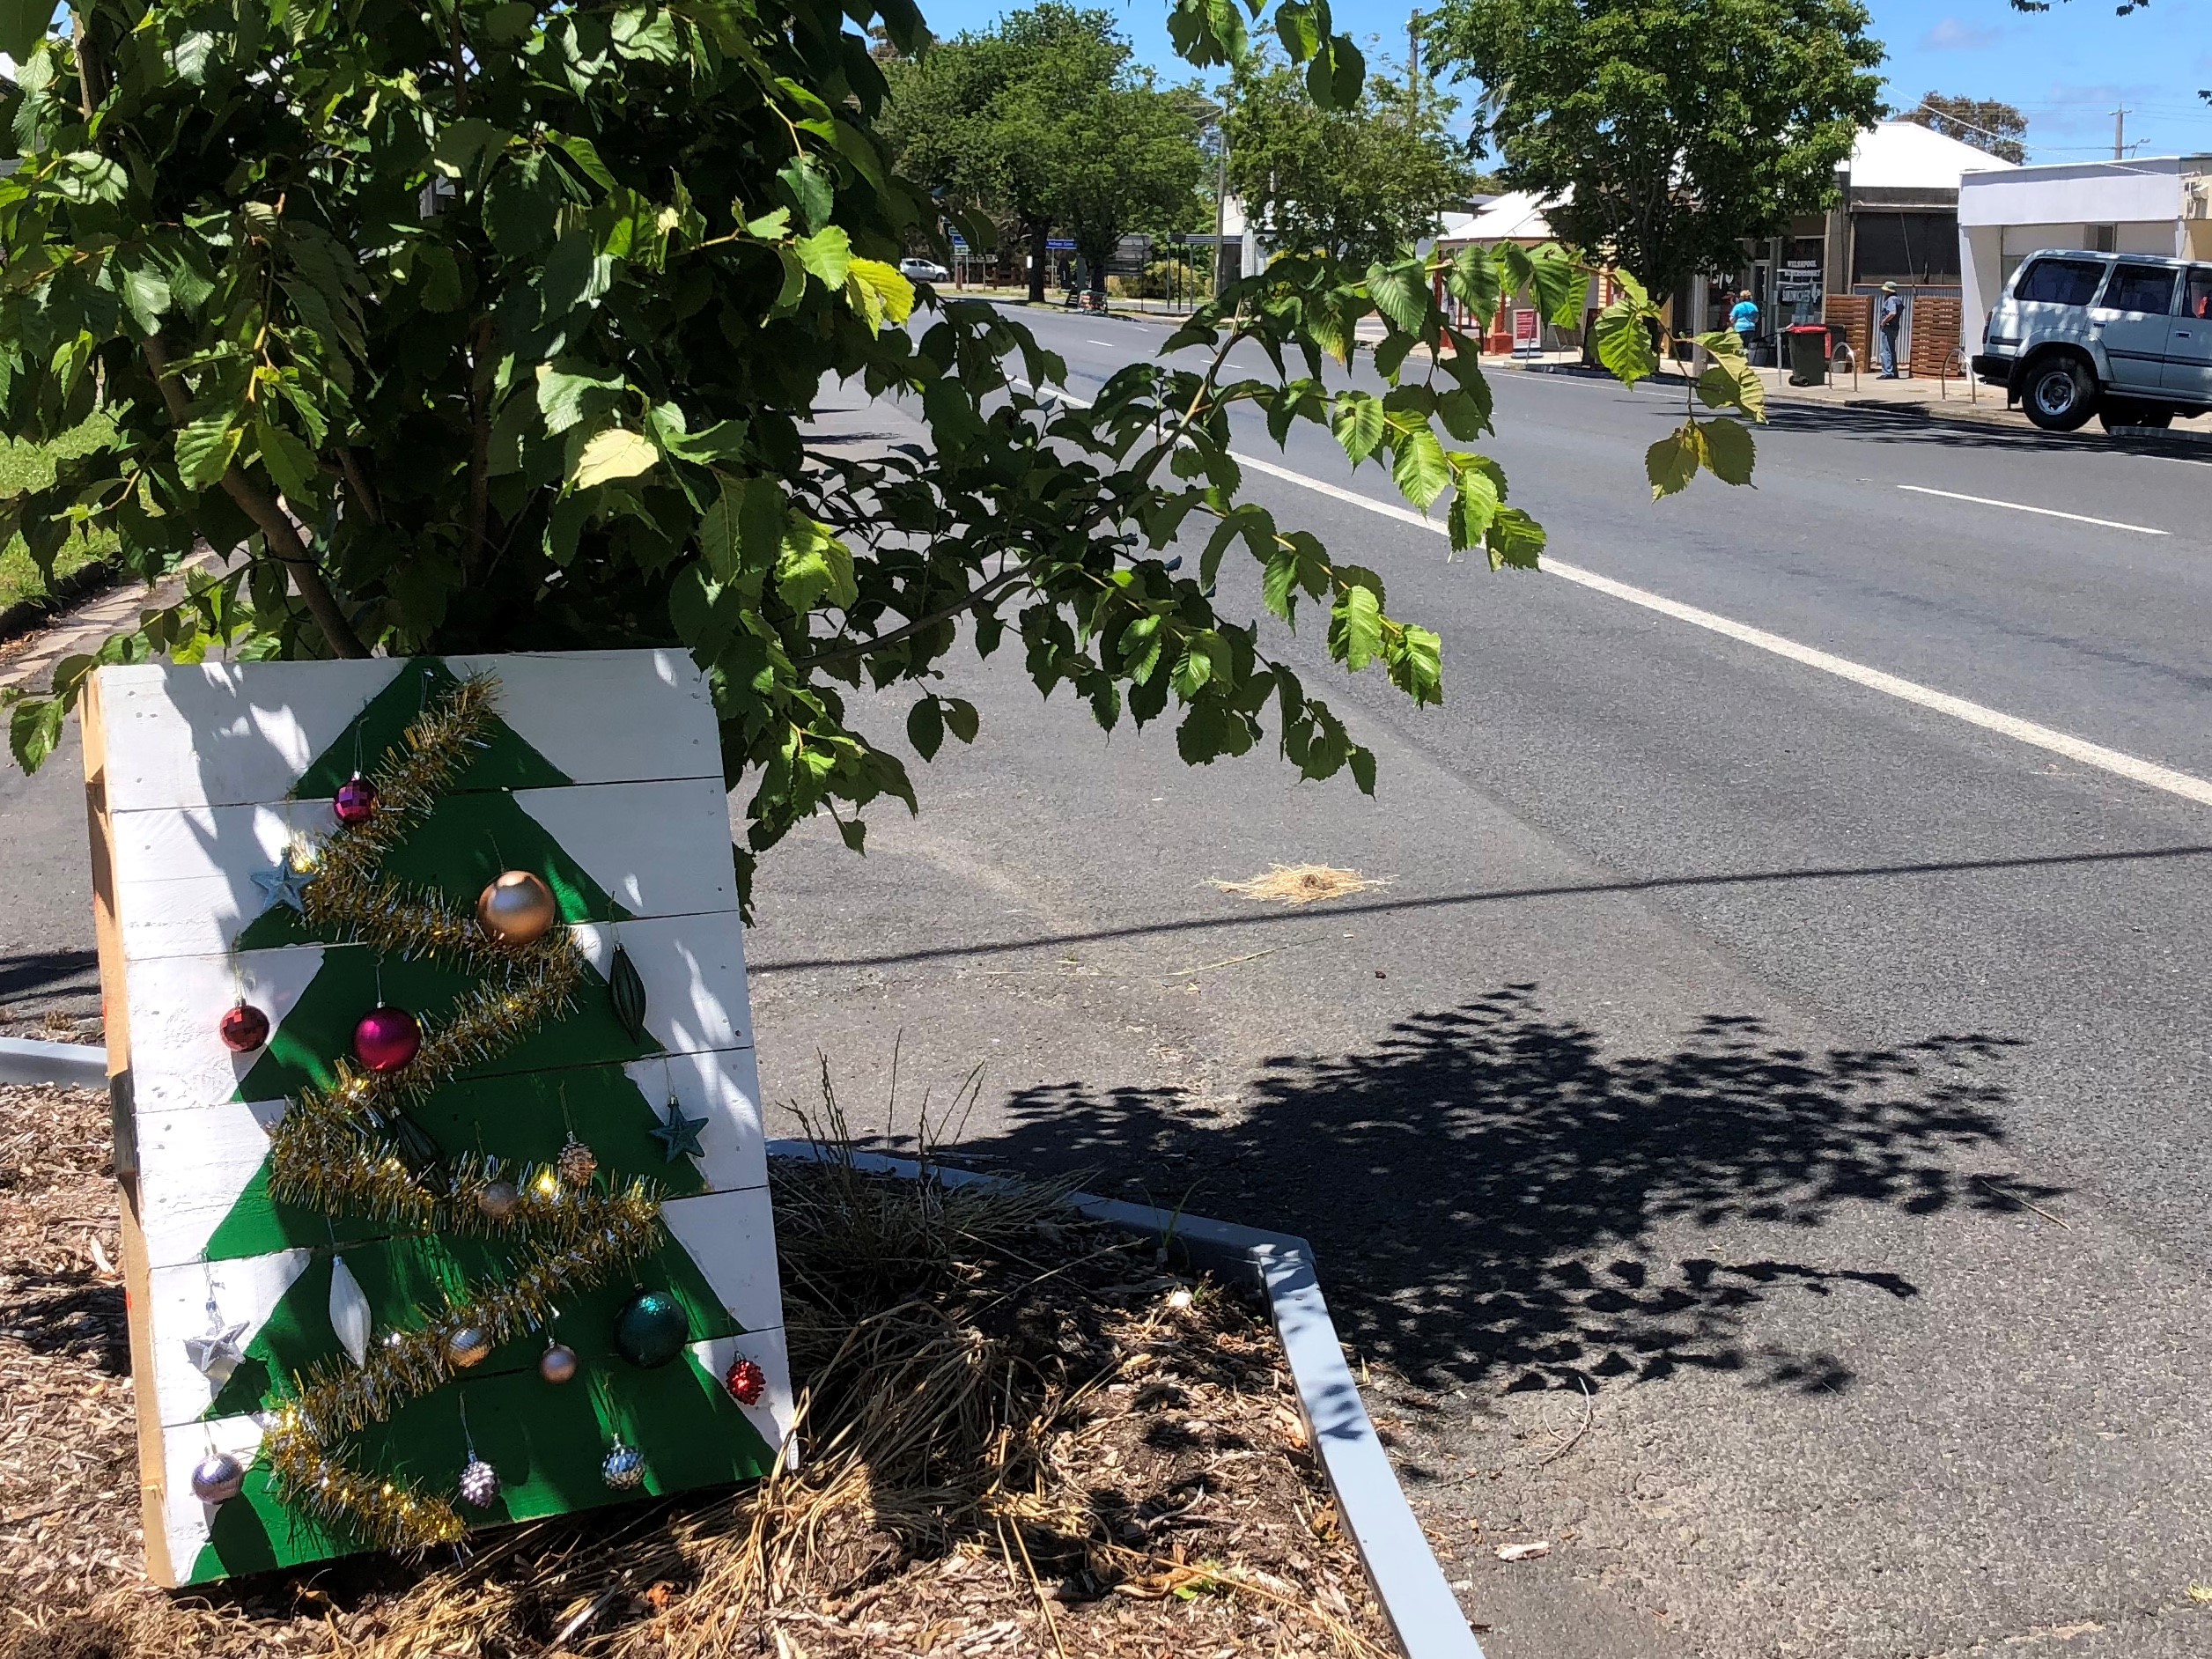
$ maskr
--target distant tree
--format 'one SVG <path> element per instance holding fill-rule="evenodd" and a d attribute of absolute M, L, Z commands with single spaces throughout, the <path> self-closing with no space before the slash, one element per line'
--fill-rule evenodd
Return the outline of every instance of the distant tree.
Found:
<path fill-rule="evenodd" d="M 1369 78 L 1355 105 L 1324 111 L 1311 100 L 1304 77 L 1270 52 L 1255 52 L 1237 69 L 1228 98 L 1229 184 L 1250 216 L 1279 247 L 1324 250 L 1356 265 L 1389 258 L 1432 232 L 1442 209 L 1464 203 L 1482 183 L 1448 128 L 1457 104 L 1419 80 L 1411 88 L 1379 76 Z"/>
<path fill-rule="evenodd" d="M 1917 107 L 1899 117 L 1978 148 L 2003 160 L 2021 165 L 2028 153 L 2024 140 L 2029 122 L 2021 110 L 2005 102 L 1929 92 Z"/>
<path fill-rule="evenodd" d="M 1742 238 L 1773 235 L 1795 214 L 1820 210 L 1833 190 L 1833 169 L 1880 112 L 1882 46 L 1868 34 L 1869 13 L 1854 0 L 1445 0 L 1424 29 L 1438 66 L 1456 65 L 1484 85 L 1478 131 L 1502 158 L 1504 181 L 1554 202 L 1546 217 L 1565 239 L 1609 253 L 1664 299 L 1690 274 L 1737 264 Z"/>
<path fill-rule="evenodd" d="M 1102 284 L 1102 261 L 1130 229 L 1184 229 L 1195 213 L 1201 163 L 1192 94 L 1158 86 L 1150 71 L 1132 67 L 1132 50 L 1110 13 L 1050 1 L 1008 14 L 989 31 L 968 33 L 884 67 L 889 92 L 880 126 L 904 175 L 925 187 L 947 210 L 969 209 L 1015 226 L 1030 246 L 1029 297 L 1044 298 L 1051 230 L 1068 232 Z"/>

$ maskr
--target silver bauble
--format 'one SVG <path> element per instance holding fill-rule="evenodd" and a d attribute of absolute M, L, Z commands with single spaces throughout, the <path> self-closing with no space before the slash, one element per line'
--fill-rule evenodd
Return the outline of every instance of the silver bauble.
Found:
<path fill-rule="evenodd" d="M 473 1455 L 461 1475 L 458 1490 L 461 1500 L 476 1508 L 489 1508 L 497 1500 L 502 1486 L 494 1466 Z"/>
<path fill-rule="evenodd" d="M 563 1384 L 573 1380 L 580 1368 L 577 1353 L 565 1345 L 555 1344 L 549 1346 L 540 1359 L 538 1367 L 542 1378 L 549 1383 Z"/>
<path fill-rule="evenodd" d="M 454 1331 L 446 1338 L 445 1350 L 446 1360 L 457 1368 L 471 1368 L 490 1356 L 494 1345 L 490 1334 L 479 1327 L 463 1326 Z"/>
<path fill-rule="evenodd" d="M 521 1205 L 521 1194 L 514 1183 L 502 1179 L 490 1181 L 477 1194 L 477 1206 L 485 1217 L 496 1220 L 504 1220 L 513 1215 Z"/>
<path fill-rule="evenodd" d="M 245 1470 L 238 1459 L 230 1454 L 212 1451 L 194 1468 L 191 1477 L 191 1486 L 195 1497 L 205 1503 L 220 1504 L 238 1496 L 242 1489 Z"/>
<path fill-rule="evenodd" d="M 641 1452 L 625 1445 L 617 1444 L 608 1455 L 602 1464 L 602 1477 L 607 1486 L 616 1490 L 633 1490 L 642 1484 L 645 1475 L 645 1460 Z"/>

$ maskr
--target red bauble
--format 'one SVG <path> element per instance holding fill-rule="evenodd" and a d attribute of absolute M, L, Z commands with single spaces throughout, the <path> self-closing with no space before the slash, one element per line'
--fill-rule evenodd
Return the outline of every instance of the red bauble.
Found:
<path fill-rule="evenodd" d="M 334 812 L 340 823 L 347 827 L 355 827 L 366 822 L 373 815 L 377 802 L 377 793 L 372 784 L 357 772 L 338 789 L 334 799 Z"/>
<path fill-rule="evenodd" d="M 728 1393 L 741 1405 L 749 1406 L 758 1403 L 765 1390 L 767 1379 L 761 1367 L 749 1359 L 739 1358 L 729 1368 L 725 1380 Z"/>
<path fill-rule="evenodd" d="M 422 1030 L 415 1017 L 402 1009 L 380 1006 L 363 1017 L 355 1029 L 352 1048 L 358 1061 L 374 1073 L 395 1072 L 413 1060 L 422 1043 Z"/>
<path fill-rule="evenodd" d="M 270 1030 L 270 1021 L 264 1013 L 241 999 L 222 1017 L 218 1024 L 218 1036 L 226 1047 L 235 1053 L 251 1053 L 265 1045 Z"/>

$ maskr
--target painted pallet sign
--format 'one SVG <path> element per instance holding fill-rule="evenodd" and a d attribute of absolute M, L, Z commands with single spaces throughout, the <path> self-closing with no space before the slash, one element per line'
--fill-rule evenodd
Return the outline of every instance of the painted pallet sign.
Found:
<path fill-rule="evenodd" d="M 709 689 L 681 653 L 645 651 L 427 660 L 106 667 L 94 677 L 84 709 L 102 982 L 114 1086 L 149 1574 L 173 1587 L 761 1474 L 789 1449 L 792 1410 L 726 794 Z M 543 943 L 475 935 L 456 957 L 370 927 L 334 899 L 299 904 L 350 832 L 333 804 L 356 777 L 383 778 L 476 686 L 486 704 L 433 797 L 417 800 L 372 871 L 401 895 L 467 918 L 489 883 L 521 871 L 550 899 Z M 405 1009 L 422 1046 L 386 1074 L 356 1032 L 365 1013 Z M 300 1178 L 308 1133 L 338 1132 L 343 1181 Z M 439 1040 L 488 1018 L 500 1038 L 448 1053 Z M 304 1467 L 333 1472 L 339 1497 L 301 1490 Z M 528 977 L 547 961 L 560 963 L 557 997 Z"/>

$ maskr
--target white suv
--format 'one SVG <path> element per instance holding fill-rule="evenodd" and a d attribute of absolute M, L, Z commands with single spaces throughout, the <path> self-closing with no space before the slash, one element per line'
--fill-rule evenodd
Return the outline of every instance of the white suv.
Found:
<path fill-rule="evenodd" d="M 2024 260 L 1985 324 L 1982 350 L 1972 361 L 1977 376 L 2008 387 L 2008 402 L 2020 400 L 2030 420 L 2046 431 L 2073 431 L 2097 413 L 2108 429 L 2124 425 L 2164 427 L 2175 417 L 2212 412 L 2212 265 L 2152 256 L 2043 250 Z"/>

